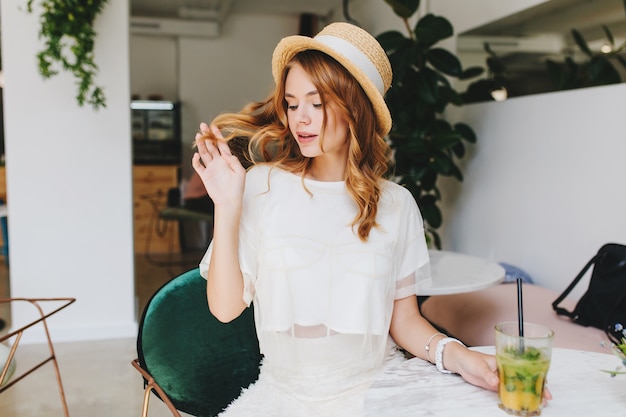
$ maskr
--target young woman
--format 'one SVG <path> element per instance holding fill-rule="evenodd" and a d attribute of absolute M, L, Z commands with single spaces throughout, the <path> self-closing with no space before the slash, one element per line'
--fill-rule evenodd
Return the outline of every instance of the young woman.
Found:
<path fill-rule="evenodd" d="M 390 169 L 390 149 L 384 138 L 391 128 L 391 118 L 383 97 L 391 82 L 391 68 L 385 53 L 372 35 L 349 23 L 331 23 L 314 38 L 293 35 L 279 42 L 272 57 L 276 89 L 265 101 L 248 105 L 240 113 L 219 115 L 210 127 L 203 123 L 196 140 L 198 150 L 192 162 L 215 205 L 214 238 L 199 268 L 207 280 L 207 293 L 210 311 L 225 323 L 235 318 L 252 303 L 263 361 L 259 379 L 225 410 L 222 416 L 362 416 L 364 393 L 384 367 L 402 358 L 398 346 L 414 355 L 436 364 L 440 371 L 457 373 L 470 383 L 495 391 L 498 382 L 494 357 L 467 350 L 463 344 L 438 332 L 419 314 L 414 283 L 429 278 L 429 263 L 421 216 L 415 201 L 406 189 L 383 178 Z M 228 146 L 229 139 L 247 137 L 252 167 L 246 170 Z"/>

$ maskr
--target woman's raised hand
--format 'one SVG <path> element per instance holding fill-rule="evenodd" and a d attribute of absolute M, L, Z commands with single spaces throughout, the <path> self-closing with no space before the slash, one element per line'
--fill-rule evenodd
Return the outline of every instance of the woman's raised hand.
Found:
<path fill-rule="evenodd" d="M 245 170 L 236 156 L 232 154 L 219 129 L 214 124 L 210 127 L 205 123 L 200 123 L 200 131 L 196 135 L 197 152 L 193 155 L 192 166 L 200 177 L 209 195 L 216 206 L 225 205 L 241 205 L 245 181 Z M 217 140 L 201 140 L 203 133 L 210 130 Z"/>

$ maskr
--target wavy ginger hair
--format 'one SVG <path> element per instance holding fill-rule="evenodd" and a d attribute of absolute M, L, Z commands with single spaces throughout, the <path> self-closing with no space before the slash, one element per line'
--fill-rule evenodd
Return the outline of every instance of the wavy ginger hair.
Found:
<path fill-rule="evenodd" d="M 391 162 L 391 149 L 385 140 L 377 132 L 376 118 L 370 101 L 355 78 L 339 63 L 324 53 L 312 49 L 297 53 L 283 71 L 280 81 L 273 92 L 265 101 L 252 103 L 246 106 L 238 113 L 221 114 L 213 121 L 222 131 L 232 150 L 242 161 L 250 164 L 265 163 L 299 175 L 304 179 L 313 159 L 302 156 L 296 141 L 289 130 L 285 97 L 285 83 L 289 70 L 294 63 L 299 63 L 309 75 L 320 96 L 322 103 L 333 102 L 338 113 L 348 124 L 348 157 L 345 178 L 346 188 L 358 207 L 358 213 L 351 223 L 352 227 L 358 226 L 358 236 L 363 241 L 367 241 L 372 228 L 377 226 L 376 217 L 381 191 L 381 181 L 389 170 Z M 211 132 L 206 132 L 200 140 L 215 139 Z M 324 142 L 322 134 L 321 145 L 323 151 Z M 324 106 L 325 113 L 328 107 Z"/>

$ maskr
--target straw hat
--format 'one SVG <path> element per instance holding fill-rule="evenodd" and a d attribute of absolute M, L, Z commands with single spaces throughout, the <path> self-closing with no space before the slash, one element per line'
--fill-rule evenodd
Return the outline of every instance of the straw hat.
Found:
<path fill-rule="evenodd" d="M 298 35 L 286 37 L 279 42 L 274 51 L 272 61 L 272 71 L 275 82 L 278 83 L 285 67 L 292 58 L 298 53 L 305 50 L 318 50 L 330 56 L 344 66 L 359 83 L 372 103 L 378 123 L 378 131 L 383 137 L 390 131 L 392 123 L 390 112 L 383 98 L 392 81 L 392 69 L 386 54 L 376 39 L 364 30 L 352 24 L 341 22 L 329 24 L 313 38 Z"/>

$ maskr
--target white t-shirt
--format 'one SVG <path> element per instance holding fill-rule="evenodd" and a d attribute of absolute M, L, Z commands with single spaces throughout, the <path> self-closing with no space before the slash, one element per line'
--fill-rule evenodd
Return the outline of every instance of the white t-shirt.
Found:
<path fill-rule="evenodd" d="M 271 375 L 269 379 L 301 401 L 335 400 L 366 389 L 382 366 L 393 344 L 388 335 L 394 300 L 414 295 L 416 281 L 430 278 L 427 247 L 425 241 L 422 218 L 410 191 L 390 181 L 383 182 L 376 220 L 379 226 L 372 229 L 367 242 L 361 241 L 351 224 L 357 212 L 357 206 L 347 191 L 344 182 L 322 182 L 305 179 L 277 168 L 261 165 L 250 168 L 247 174 L 240 227 L 239 260 L 244 279 L 244 301 L 248 304 L 253 301 L 259 345 L 264 358 L 262 371 Z M 206 277 L 212 244 L 200 264 L 201 274 Z"/>

